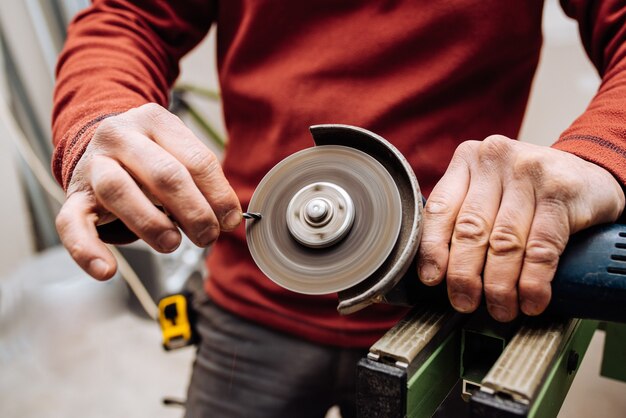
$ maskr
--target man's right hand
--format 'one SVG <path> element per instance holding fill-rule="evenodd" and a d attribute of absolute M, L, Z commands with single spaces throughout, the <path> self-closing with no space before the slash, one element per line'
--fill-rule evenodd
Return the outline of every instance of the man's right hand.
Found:
<path fill-rule="evenodd" d="M 181 242 L 179 227 L 198 246 L 207 246 L 216 240 L 221 230 L 232 230 L 240 224 L 242 217 L 241 207 L 236 195 L 225 178 L 217 158 L 178 118 L 157 104 L 147 104 L 116 116 L 105 119 L 99 126 L 75 168 L 67 192 L 67 198 L 56 220 L 57 229 L 62 242 L 76 262 L 90 275 L 101 280 L 111 278 L 117 269 L 115 259 L 97 233 L 96 226 L 117 219 L 157 251 L 165 253 L 174 251 Z M 164 209 L 166 214 L 155 206 L 155 199 Z"/>

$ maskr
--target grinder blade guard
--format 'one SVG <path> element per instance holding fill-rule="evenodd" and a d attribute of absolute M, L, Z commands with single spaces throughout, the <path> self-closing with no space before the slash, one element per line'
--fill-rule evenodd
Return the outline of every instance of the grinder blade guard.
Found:
<path fill-rule="evenodd" d="M 258 184 L 247 210 L 261 214 L 261 219 L 249 220 L 246 224 L 247 243 L 254 261 L 266 276 L 281 286 L 300 293 L 311 294 L 339 293 L 339 313 L 348 314 L 380 301 L 397 284 L 407 271 L 416 254 L 421 234 L 422 198 L 416 177 L 408 162 L 394 146 L 381 137 L 364 129 L 351 125 L 314 125 L 310 129 L 315 146 L 296 153 L 279 162 Z"/>

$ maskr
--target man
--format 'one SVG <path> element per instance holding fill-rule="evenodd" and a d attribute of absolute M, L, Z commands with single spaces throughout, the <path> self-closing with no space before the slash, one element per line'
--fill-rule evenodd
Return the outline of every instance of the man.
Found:
<path fill-rule="evenodd" d="M 550 300 L 550 282 L 569 235 L 588 226 L 617 219 L 624 207 L 626 116 L 626 5 L 621 1 L 563 1 L 566 13 L 579 20 L 584 43 L 604 82 L 587 110 L 550 148 L 515 142 L 540 51 L 542 1 L 460 0 L 456 2 L 325 0 L 306 2 L 257 0 L 223 1 L 99 1 L 75 19 L 59 62 L 53 128 L 56 147 L 53 168 L 68 197 L 56 222 L 62 241 L 77 262 L 92 276 L 103 281 L 113 275 L 116 262 L 103 244 L 139 237 L 161 252 L 173 251 L 180 242 L 179 228 L 200 247 L 215 243 L 208 262 L 210 277 L 205 287 L 211 300 L 200 307 L 201 343 L 189 393 L 187 416 L 322 416 L 330 404 L 340 404 L 344 417 L 353 415 L 353 364 L 372 343 L 398 320 L 403 310 L 379 305 L 346 317 L 336 315 L 335 298 L 298 295 L 277 287 L 257 270 L 247 252 L 240 216 L 261 177 L 282 158 L 311 145 L 306 127 L 320 123 L 342 123 L 362 126 L 392 141 L 409 160 L 428 199 L 418 260 L 419 278 L 431 286 L 445 279 L 452 305 L 461 312 L 474 312 L 483 294 L 492 317 L 508 322 L 521 313 L 537 316 Z M 181 122 L 165 110 L 168 88 L 177 76 L 177 61 L 205 35 L 212 22 L 217 22 L 219 73 L 229 145 L 222 165 Z M 153 205 L 156 198 L 176 223 Z"/>

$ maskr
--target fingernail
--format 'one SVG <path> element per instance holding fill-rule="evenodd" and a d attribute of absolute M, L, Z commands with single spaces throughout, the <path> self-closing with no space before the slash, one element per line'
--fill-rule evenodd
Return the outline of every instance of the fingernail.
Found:
<path fill-rule="evenodd" d="M 430 283 L 434 281 L 438 278 L 439 272 L 437 266 L 432 263 L 426 263 L 423 264 L 420 268 L 419 273 L 419 277 L 423 283 Z"/>
<path fill-rule="evenodd" d="M 522 309 L 526 315 L 536 315 L 540 314 L 539 305 L 534 302 L 529 300 L 526 300 L 522 302 Z"/>
<path fill-rule="evenodd" d="M 222 225 L 227 229 L 233 229 L 237 227 L 241 222 L 242 218 L 242 214 L 240 210 L 235 209 L 229 212 L 223 217 L 222 221 Z"/>
<path fill-rule="evenodd" d="M 508 309 L 504 307 L 497 305 L 489 305 L 489 311 L 492 317 L 498 321 L 502 322 L 506 322 L 509 321 L 510 317 L 510 313 Z"/>
<path fill-rule="evenodd" d="M 160 234 L 157 240 L 157 243 L 162 250 L 169 252 L 174 251 L 178 246 L 180 241 L 179 236 L 177 232 L 171 230 L 167 230 Z"/>
<path fill-rule="evenodd" d="M 98 278 L 105 278 L 109 271 L 109 267 L 107 263 L 101 259 L 97 258 L 90 261 L 89 265 L 89 269 L 90 273 Z"/>
<path fill-rule="evenodd" d="M 454 308 L 458 311 L 463 313 L 467 313 L 472 311 L 473 307 L 473 303 L 467 295 L 463 294 L 456 294 L 451 296 L 451 302 Z"/>
<path fill-rule="evenodd" d="M 199 243 L 204 246 L 207 246 L 213 243 L 218 238 L 219 234 L 219 228 L 213 227 L 215 226 L 210 226 L 201 232 L 197 237 Z"/>

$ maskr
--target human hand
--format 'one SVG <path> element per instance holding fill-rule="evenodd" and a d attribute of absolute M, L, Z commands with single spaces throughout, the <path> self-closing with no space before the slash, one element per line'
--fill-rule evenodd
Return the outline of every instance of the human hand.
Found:
<path fill-rule="evenodd" d="M 62 242 L 74 260 L 90 275 L 101 280 L 111 278 L 116 269 L 116 260 L 98 235 L 96 226 L 117 219 L 121 220 L 130 230 L 156 250 L 165 253 L 174 251 L 182 240 L 177 224 L 196 245 L 207 246 L 216 240 L 221 230 L 232 230 L 241 223 L 242 215 L 239 200 L 225 178 L 217 157 L 175 116 L 157 104 L 147 104 L 105 120 L 100 124 L 75 169 L 68 187 L 66 200 L 56 220 L 57 229 Z M 152 202 L 156 200 L 174 220 L 176 224 Z"/>
<path fill-rule="evenodd" d="M 624 209 L 625 199 L 619 183 L 605 169 L 571 154 L 551 148 L 518 142 L 503 136 L 491 136 L 482 141 L 466 141 L 458 147 L 446 172 L 429 197 L 424 210 L 424 227 L 418 255 L 419 278 L 427 285 L 436 285 L 446 277 L 449 298 L 454 308 L 461 312 L 473 312 L 479 305 L 483 289 L 488 310 L 495 319 L 504 322 L 514 319 L 520 310 L 527 315 L 537 315 L 544 311 L 551 297 L 551 282 L 561 255 L 571 234 L 593 225 L 616 220 Z"/>

